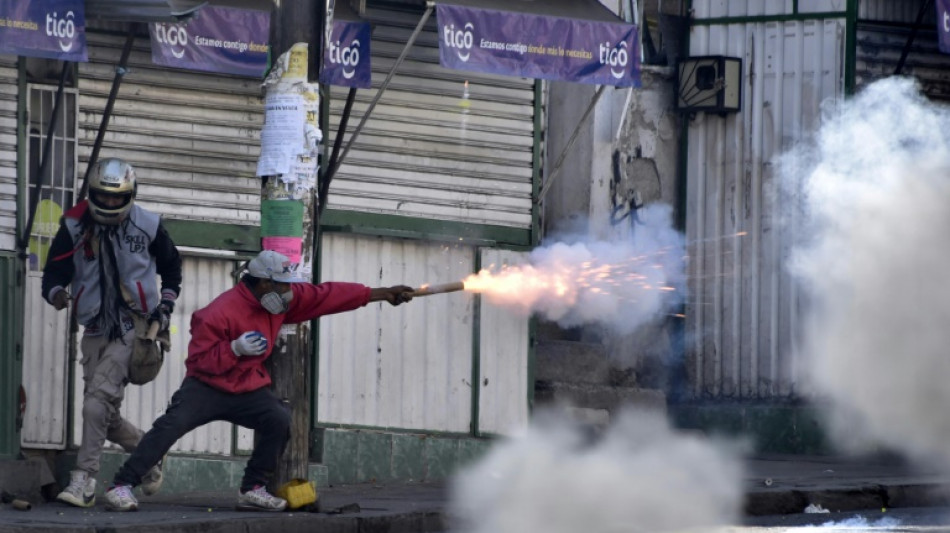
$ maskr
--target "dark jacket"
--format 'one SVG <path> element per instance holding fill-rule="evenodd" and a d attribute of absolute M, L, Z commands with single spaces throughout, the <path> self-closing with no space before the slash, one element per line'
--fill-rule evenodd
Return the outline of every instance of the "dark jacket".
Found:
<path fill-rule="evenodd" d="M 59 291 L 71 284 L 73 303 L 80 324 L 90 325 L 99 314 L 104 295 L 108 294 L 115 298 L 122 298 L 120 282 L 131 297 L 132 309 L 147 313 L 159 304 L 159 298 L 177 299 L 182 279 L 180 255 L 157 215 L 134 205 L 128 218 L 117 226 L 96 225 L 88 211 L 88 201 L 84 200 L 64 213 L 59 229 L 50 247 L 42 281 L 42 295 L 48 302 Z M 112 271 L 103 268 L 102 254 L 110 250 L 115 254 L 116 269 Z M 161 277 L 161 293 L 156 287 L 155 274 Z M 117 281 L 113 272 L 119 273 Z M 104 284 L 113 284 L 108 289 Z"/>

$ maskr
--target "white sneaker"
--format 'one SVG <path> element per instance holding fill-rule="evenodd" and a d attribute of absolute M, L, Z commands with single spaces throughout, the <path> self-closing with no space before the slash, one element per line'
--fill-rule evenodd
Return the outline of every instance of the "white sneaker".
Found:
<path fill-rule="evenodd" d="M 287 507 L 287 501 L 281 498 L 271 495 L 264 486 L 259 485 L 252 490 L 239 494 L 236 510 L 281 512 Z"/>
<path fill-rule="evenodd" d="M 58 501 L 70 504 L 79 507 L 87 508 L 95 506 L 95 494 L 96 480 L 86 472 L 81 470 L 74 470 L 70 472 L 70 484 L 61 492 L 56 496 Z"/>
<path fill-rule="evenodd" d="M 143 478 L 140 487 L 144 495 L 149 496 L 153 495 L 159 492 L 163 482 L 163 466 L 165 458 L 163 457 L 156 466 L 149 470 Z"/>
<path fill-rule="evenodd" d="M 137 511 L 138 502 L 132 493 L 132 487 L 128 485 L 117 485 L 105 492 L 105 497 L 107 502 L 106 509 L 112 511 L 117 511 L 121 512 L 130 511 Z"/>

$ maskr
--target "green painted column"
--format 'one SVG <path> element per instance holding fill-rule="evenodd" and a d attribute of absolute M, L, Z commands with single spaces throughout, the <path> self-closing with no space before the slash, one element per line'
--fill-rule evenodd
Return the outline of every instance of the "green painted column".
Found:
<path fill-rule="evenodd" d="M 22 286 L 20 282 L 19 263 L 14 252 L 0 253 L 0 330 L 0 458 L 15 458 L 19 452 L 20 433 L 17 427 L 17 420 L 19 412 L 19 393 L 22 371 L 22 356 L 21 319 L 23 306 L 22 295 Z"/>

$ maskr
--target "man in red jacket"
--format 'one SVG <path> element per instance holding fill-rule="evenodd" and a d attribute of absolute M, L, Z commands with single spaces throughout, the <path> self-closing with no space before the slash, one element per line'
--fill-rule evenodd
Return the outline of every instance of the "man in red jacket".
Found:
<path fill-rule="evenodd" d="M 237 507 L 244 510 L 283 511 L 288 502 L 271 494 L 264 488 L 276 469 L 278 458 L 290 436 L 290 412 L 270 389 L 271 379 L 265 365 L 283 323 L 299 323 L 324 315 L 353 310 L 372 302 L 384 300 L 395 306 L 412 299 L 413 289 L 407 286 L 372 288 L 356 283 L 331 282 L 312 284 L 295 276 L 288 258 L 274 251 L 265 250 L 249 262 L 241 282 L 192 315 L 186 377 L 163 416 L 157 419 L 138 445 L 136 450 L 115 475 L 113 487 L 106 492 L 107 508 L 116 511 L 134 511 L 138 503 L 131 491 L 152 466 L 158 463 L 176 441 L 192 429 L 216 420 L 223 420 L 256 430 L 258 441 L 244 472 Z"/>

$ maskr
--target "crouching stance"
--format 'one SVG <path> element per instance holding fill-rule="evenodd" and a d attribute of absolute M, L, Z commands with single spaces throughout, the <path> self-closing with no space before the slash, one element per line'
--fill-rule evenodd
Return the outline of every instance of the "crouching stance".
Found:
<path fill-rule="evenodd" d="M 274 251 L 264 251 L 249 262 L 241 282 L 192 315 L 191 336 L 186 363 L 186 377 L 163 416 L 157 419 L 131 456 L 116 473 L 113 486 L 105 493 L 109 509 L 119 511 L 136 510 L 138 503 L 131 489 L 140 484 L 148 470 L 161 459 L 176 441 L 192 429 L 216 420 L 223 420 L 255 430 L 258 440 L 245 469 L 236 506 L 242 510 L 283 511 L 288 502 L 269 493 L 265 487 L 276 470 L 278 458 L 289 438 L 290 412 L 270 389 L 271 379 L 263 363 L 271 354 L 273 343 L 283 323 L 299 323 L 324 315 L 357 309 L 371 302 L 384 300 L 395 306 L 412 298 L 412 288 L 405 286 L 372 289 L 361 284 L 334 282 L 312 284 L 296 277 L 286 257 Z"/>

